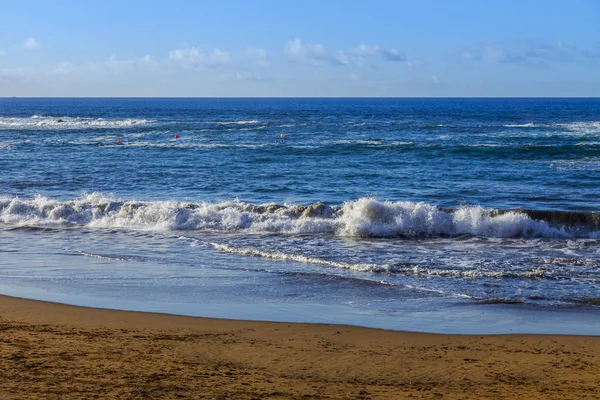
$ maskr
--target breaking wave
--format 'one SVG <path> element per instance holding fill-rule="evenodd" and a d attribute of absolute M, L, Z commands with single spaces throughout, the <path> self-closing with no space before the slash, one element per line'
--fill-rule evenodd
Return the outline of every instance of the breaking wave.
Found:
<path fill-rule="evenodd" d="M 588 121 L 584 122 L 560 123 L 532 123 L 534 122 L 519 124 L 506 124 L 502 126 L 509 128 L 543 128 L 560 129 L 568 132 L 588 134 L 591 133 L 600 133 L 600 121 Z"/>
<path fill-rule="evenodd" d="M 222 121 L 218 122 L 218 124 L 223 125 L 244 125 L 253 124 L 257 124 L 261 121 L 255 120 L 237 120 L 233 121 Z"/>
<path fill-rule="evenodd" d="M 471 235 L 480 237 L 569 238 L 600 238 L 600 213 L 528 210 L 492 210 L 477 206 L 466 206 L 454 209 L 444 209 L 428 203 L 379 201 L 372 198 L 364 198 L 332 206 L 319 203 L 308 205 L 251 204 L 237 200 L 214 203 L 207 202 L 189 203 L 170 201 L 124 201 L 97 193 L 93 193 L 74 200 L 60 201 L 38 196 L 32 199 L 23 199 L 16 197 L 0 197 L 0 223 L 26 227 L 74 227 L 169 231 L 186 230 L 240 231 L 254 233 L 325 234 L 357 238 L 376 237 L 418 237 Z"/>
<path fill-rule="evenodd" d="M 118 128 L 145 125 L 154 123 L 156 121 L 144 119 L 113 119 L 95 118 L 73 117 L 64 116 L 60 117 L 55 117 L 34 115 L 31 117 L 0 117 L 0 130 L 5 129 L 43 129 L 47 128 L 56 129 L 56 128 L 65 129 L 106 128 Z"/>
<path fill-rule="evenodd" d="M 504 127 L 513 128 L 531 128 L 544 126 L 546 125 L 537 125 L 533 123 L 525 123 L 523 124 L 505 124 Z"/>

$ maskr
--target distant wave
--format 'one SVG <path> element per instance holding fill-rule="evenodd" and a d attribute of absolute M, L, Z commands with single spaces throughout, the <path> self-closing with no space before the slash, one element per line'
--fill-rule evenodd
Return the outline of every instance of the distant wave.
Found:
<path fill-rule="evenodd" d="M 543 126 L 545 125 L 537 125 L 533 123 L 527 123 L 523 124 L 505 124 L 504 127 L 515 128 L 531 128 Z"/>
<path fill-rule="evenodd" d="M 360 140 L 356 139 L 358 140 L 339 140 L 334 142 L 334 144 L 359 144 L 374 145 L 378 145 L 382 144 L 382 141 L 378 140 Z"/>
<path fill-rule="evenodd" d="M 236 120 L 234 121 L 221 121 L 217 123 L 220 125 L 244 125 L 253 124 L 257 124 L 261 121 L 255 120 Z"/>
<path fill-rule="evenodd" d="M 585 133 L 600 133 L 600 121 L 595 121 L 591 122 L 577 122 L 561 124 L 557 124 L 557 125 L 572 131 L 580 132 Z"/>
<path fill-rule="evenodd" d="M 157 121 L 142 119 L 114 119 L 94 118 L 72 117 L 65 116 L 57 117 L 34 115 L 31 117 L 0 117 L 0 130 L 5 129 L 39 129 L 50 128 L 54 129 L 58 128 L 65 129 L 104 128 L 119 128 L 151 124 Z"/>
<path fill-rule="evenodd" d="M 534 122 L 519 124 L 506 124 L 502 126 L 509 128 L 542 128 L 563 129 L 570 132 L 581 133 L 600 133 L 600 121 L 586 121 L 584 122 L 560 123 L 532 123 Z"/>
<path fill-rule="evenodd" d="M 420 237 L 469 235 L 483 237 L 507 237 L 600 238 L 600 213 L 530 210 L 521 209 L 509 210 L 492 210 L 477 206 L 467 206 L 454 209 L 442 209 L 428 203 L 379 201 L 371 198 L 363 198 L 332 206 L 319 203 L 308 205 L 252 204 L 239 201 L 186 203 L 171 201 L 125 201 L 94 193 L 72 201 L 59 201 L 39 196 L 32 199 L 22 199 L 15 197 L 0 197 L 0 223 L 30 227 L 84 226 L 94 228 L 109 228 L 165 231 L 186 230 L 244 231 L 254 233 L 323 233 L 349 237 Z"/>

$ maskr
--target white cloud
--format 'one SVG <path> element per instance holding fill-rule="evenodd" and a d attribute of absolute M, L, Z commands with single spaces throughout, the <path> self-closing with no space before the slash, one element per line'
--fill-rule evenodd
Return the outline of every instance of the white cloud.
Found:
<path fill-rule="evenodd" d="M 301 40 L 297 38 L 287 42 L 284 48 L 284 51 L 289 60 L 298 63 L 306 63 L 316 65 L 327 64 L 339 66 L 349 65 L 364 66 L 373 66 L 371 59 L 378 57 L 386 61 L 398 62 L 407 60 L 404 53 L 395 49 L 384 49 L 377 45 L 361 44 L 355 48 L 348 50 L 341 50 L 337 52 L 335 56 L 329 55 L 322 44 L 303 44 Z"/>
<path fill-rule="evenodd" d="M 154 60 L 151 55 L 146 55 L 140 59 L 141 62 L 145 64 L 149 64 L 154 62 Z"/>
<path fill-rule="evenodd" d="M 236 75 L 236 79 L 239 80 L 245 80 L 261 82 L 272 80 L 252 72 L 237 72 Z"/>
<path fill-rule="evenodd" d="M 323 45 L 319 44 L 303 44 L 299 38 L 287 42 L 284 48 L 284 51 L 286 55 L 291 61 L 299 63 L 304 63 L 304 62 L 316 65 L 332 61 L 327 55 L 326 51 Z"/>
<path fill-rule="evenodd" d="M 462 59 L 468 61 L 479 61 L 491 64 L 520 64 L 532 67 L 548 67 L 552 63 L 597 63 L 600 59 L 600 49 L 589 50 L 585 50 L 560 42 L 554 44 L 541 42 L 527 41 L 512 41 L 514 42 L 492 43 L 481 43 L 470 47 L 464 50 L 461 55 Z"/>
<path fill-rule="evenodd" d="M 175 50 L 170 52 L 168 58 L 156 59 L 150 55 L 146 55 L 140 58 L 132 59 L 120 59 L 115 53 L 103 61 L 93 61 L 81 64 L 66 62 L 39 68 L 8 68 L 0 69 L 0 79 L 10 81 L 19 81 L 43 82 L 58 78 L 87 79 L 93 80 L 97 77 L 105 75 L 122 75 L 142 73 L 158 74 L 172 72 L 175 68 L 188 67 L 210 67 L 223 65 L 229 62 L 229 53 L 216 49 L 209 54 L 204 53 L 199 49 L 192 47 L 191 48 Z M 242 74 L 236 79 L 255 80 L 267 80 L 259 75 Z"/>
<path fill-rule="evenodd" d="M 34 38 L 30 37 L 26 39 L 22 45 L 23 48 L 32 50 L 37 49 L 41 47 L 41 43 L 35 40 Z"/>
<path fill-rule="evenodd" d="M 7 82 L 40 83 L 60 86 L 67 82 L 88 82 L 92 85 L 114 84 L 119 81 L 125 86 L 129 81 L 140 82 L 148 78 L 159 83 L 163 78 L 187 87 L 190 77 L 196 78 L 207 84 L 217 85 L 217 80 L 223 81 L 232 87 L 258 87 L 259 83 L 251 84 L 247 82 L 260 82 L 279 81 L 286 85 L 286 77 L 278 74 L 276 68 L 283 59 L 298 63 L 300 68 L 312 65 L 347 67 L 345 72 L 335 72 L 336 76 L 345 77 L 345 80 L 364 81 L 368 74 L 361 74 L 356 67 L 369 66 L 375 67 L 385 62 L 394 61 L 402 61 L 406 59 L 403 53 L 394 49 L 385 49 L 375 44 L 361 44 L 352 49 L 328 52 L 322 44 L 307 44 L 297 38 L 287 42 L 284 47 L 278 54 L 270 53 L 264 48 L 253 46 L 232 53 L 216 48 L 210 51 L 193 46 L 185 46 L 171 50 L 159 57 L 149 54 L 134 58 L 130 57 L 120 58 L 115 54 L 107 58 L 84 63 L 65 62 L 31 68 L 0 69 L 0 79 Z M 32 42 L 28 45 L 32 48 L 41 45 L 31 37 Z M 321 74 L 320 81 L 327 81 L 327 77 Z"/>
<path fill-rule="evenodd" d="M 379 53 L 380 55 L 389 61 L 399 62 L 406 61 L 406 55 L 402 52 L 392 48 L 393 49 L 381 49 Z"/>
<path fill-rule="evenodd" d="M 14 80 L 27 78 L 33 75 L 31 69 L 19 68 L 0 68 L 0 80 Z"/>
<path fill-rule="evenodd" d="M 335 59 L 342 65 L 348 65 L 353 64 L 359 66 L 365 65 L 365 58 L 371 55 L 376 53 L 378 47 L 374 46 L 361 44 L 354 49 L 349 50 L 345 51 L 339 51 Z"/>
<path fill-rule="evenodd" d="M 266 82 L 274 80 L 271 78 L 265 77 L 259 74 L 253 72 L 247 71 L 231 73 L 226 74 L 222 74 L 219 76 L 219 80 L 224 81 L 230 81 L 232 80 L 243 81 Z"/>
<path fill-rule="evenodd" d="M 56 67 L 53 72 L 56 75 L 65 75 L 63 76 L 69 75 L 75 72 L 76 70 L 76 66 L 69 62 L 63 62 Z"/>
<path fill-rule="evenodd" d="M 144 59 L 138 60 L 119 60 L 115 55 L 113 55 L 103 62 L 91 62 L 84 64 L 75 64 L 71 62 L 64 62 L 53 65 L 40 68 L 10 68 L 0 69 L 0 79 L 12 81 L 51 83 L 57 80 L 71 80 L 82 79 L 91 80 L 104 74 L 119 75 L 126 74 L 139 71 Z"/>
<path fill-rule="evenodd" d="M 154 60 L 153 56 L 147 55 L 138 59 L 120 59 L 114 54 L 107 59 L 101 62 L 92 62 L 82 65 L 77 65 L 69 63 L 62 63 L 63 68 L 69 68 L 73 72 L 80 72 L 84 73 L 92 71 L 95 73 L 108 73 L 118 75 L 144 71 L 153 71 L 159 68 L 161 64 Z"/>
<path fill-rule="evenodd" d="M 246 50 L 245 55 L 250 59 L 256 62 L 262 66 L 267 66 L 270 64 L 269 60 L 269 56 L 268 52 L 264 49 L 255 47 L 248 47 Z"/>
<path fill-rule="evenodd" d="M 133 60 L 119 60 L 115 54 L 113 54 L 103 63 L 103 67 L 110 72 L 119 74 L 124 73 L 132 72 L 136 66 L 136 62 Z"/>
<path fill-rule="evenodd" d="M 222 51 L 218 48 L 213 50 L 210 54 L 206 54 L 203 50 L 192 46 L 184 49 L 177 49 L 169 52 L 168 59 L 173 62 L 184 67 L 191 68 L 215 67 L 227 64 L 229 61 L 229 53 Z"/>
<path fill-rule="evenodd" d="M 65 64 L 61 64 L 54 68 L 40 69 L 19 67 L 15 68 L 0 68 L 0 82 L 4 81 L 11 83 L 36 83 L 45 84 L 51 80 L 66 76 L 72 71 L 67 71 Z"/>
<path fill-rule="evenodd" d="M 335 58 L 341 65 L 348 65 L 352 64 L 361 67 L 368 64 L 367 59 L 368 59 L 374 56 L 378 56 L 388 61 L 398 62 L 407 60 L 405 54 L 395 49 L 384 49 L 377 45 L 372 45 L 362 44 L 353 49 L 345 51 L 340 51 Z"/>

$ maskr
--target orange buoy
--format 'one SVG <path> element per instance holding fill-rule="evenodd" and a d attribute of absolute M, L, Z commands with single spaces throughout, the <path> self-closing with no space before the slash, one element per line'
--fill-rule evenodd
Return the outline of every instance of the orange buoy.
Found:
<path fill-rule="evenodd" d="M 179 135 L 175 135 L 174 137 L 175 139 L 179 139 Z"/>

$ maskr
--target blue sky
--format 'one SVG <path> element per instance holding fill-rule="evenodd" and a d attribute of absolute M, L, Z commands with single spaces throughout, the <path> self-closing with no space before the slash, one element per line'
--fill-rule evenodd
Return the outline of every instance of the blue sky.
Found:
<path fill-rule="evenodd" d="M 49 1 L 3 0 L 0 15 L 0 96 L 405 96 L 600 96 L 600 0 L 542 1 L 427 0 L 417 1 L 285 0 L 191 1 Z"/>

